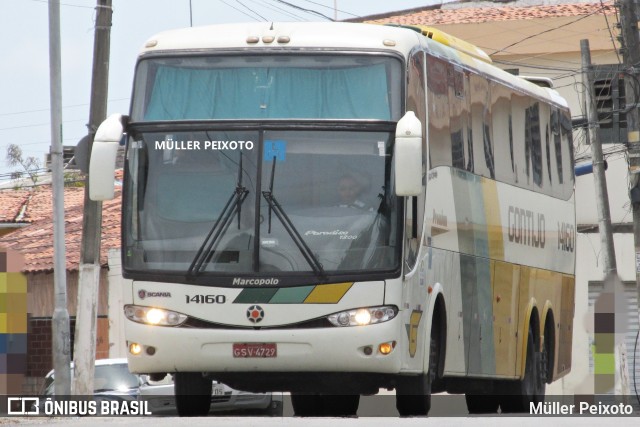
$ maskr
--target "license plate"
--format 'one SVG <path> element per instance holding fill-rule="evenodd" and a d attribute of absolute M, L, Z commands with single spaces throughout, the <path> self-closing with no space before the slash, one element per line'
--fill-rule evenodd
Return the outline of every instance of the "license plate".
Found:
<path fill-rule="evenodd" d="M 277 347 L 276 343 L 233 343 L 233 357 L 240 358 L 270 358 L 277 357 Z"/>

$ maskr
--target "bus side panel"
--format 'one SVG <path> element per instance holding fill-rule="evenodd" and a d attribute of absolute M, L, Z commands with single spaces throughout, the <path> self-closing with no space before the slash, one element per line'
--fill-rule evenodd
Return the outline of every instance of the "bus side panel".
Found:
<path fill-rule="evenodd" d="M 569 373 L 571 368 L 572 352 L 573 323 L 575 303 L 575 276 L 564 275 L 562 278 L 562 288 L 559 318 L 559 326 L 556 327 L 556 357 L 554 365 L 554 380 Z M 555 313 L 556 322 L 558 322 L 558 313 Z"/>
<path fill-rule="evenodd" d="M 460 255 L 454 252 L 428 247 L 425 264 L 427 285 L 438 284 L 442 285 L 447 317 L 447 333 L 444 371 L 445 375 L 464 375 L 467 370 L 467 363 L 468 353 L 465 349 L 465 330 L 463 321 L 462 308 Z"/>
<path fill-rule="evenodd" d="M 503 262 L 496 261 L 494 268 L 493 295 L 494 331 L 494 344 L 496 355 L 496 375 L 513 377 L 516 372 L 516 364 L 517 350 L 516 345 L 517 335 L 517 324 L 519 309 L 518 302 L 520 278 L 520 266 Z"/>

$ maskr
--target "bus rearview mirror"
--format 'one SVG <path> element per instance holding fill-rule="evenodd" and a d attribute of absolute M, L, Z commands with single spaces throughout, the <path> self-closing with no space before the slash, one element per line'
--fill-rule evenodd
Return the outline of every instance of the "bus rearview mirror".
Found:
<path fill-rule="evenodd" d="M 117 151 L 124 132 L 124 117 L 120 114 L 115 114 L 108 117 L 97 129 L 92 148 L 89 167 L 89 196 L 91 200 L 98 201 L 110 200 L 114 198 L 116 161 Z"/>
<path fill-rule="evenodd" d="M 413 111 L 407 111 L 397 124 L 394 149 L 395 173 L 395 194 L 398 196 L 416 196 L 420 194 L 422 190 L 422 125 Z"/>

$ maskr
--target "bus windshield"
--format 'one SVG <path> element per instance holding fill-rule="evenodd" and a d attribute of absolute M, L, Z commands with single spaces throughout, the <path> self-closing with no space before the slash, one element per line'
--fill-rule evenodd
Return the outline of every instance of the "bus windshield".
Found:
<path fill-rule="evenodd" d="M 311 277 L 396 271 L 399 267 L 398 206 L 392 191 L 391 173 L 393 133 L 389 131 L 369 130 L 346 131 L 324 130 L 227 130 L 212 129 L 197 131 L 132 132 L 127 155 L 127 182 L 124 218 L 125 242 L 125 269 L 131 272 L 152 272 L 184 278 L 233 277 L 241 274 L 278 276 L 292 273 Z"/>
<path fill-rule="evenodd" d="M 133 122 L 149 121 L 235 119 L 353 119 L 398 120 L 400 115 L 401 63 L 396 58 L 379 55 L 354 55 L 299 54 L 293 55 L 207 56 L 155 57 L 141 60 L 137 68 L 132 117 Z"/>

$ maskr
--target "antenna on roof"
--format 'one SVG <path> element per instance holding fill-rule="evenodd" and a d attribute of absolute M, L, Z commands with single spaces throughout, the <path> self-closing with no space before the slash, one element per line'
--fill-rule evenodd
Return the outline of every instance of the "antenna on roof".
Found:
<path fill-rule="evenodd" d="M 273 27 L 273 22 L 271 22 L 270 30 L 271 30 L 275 29 Z"/>

